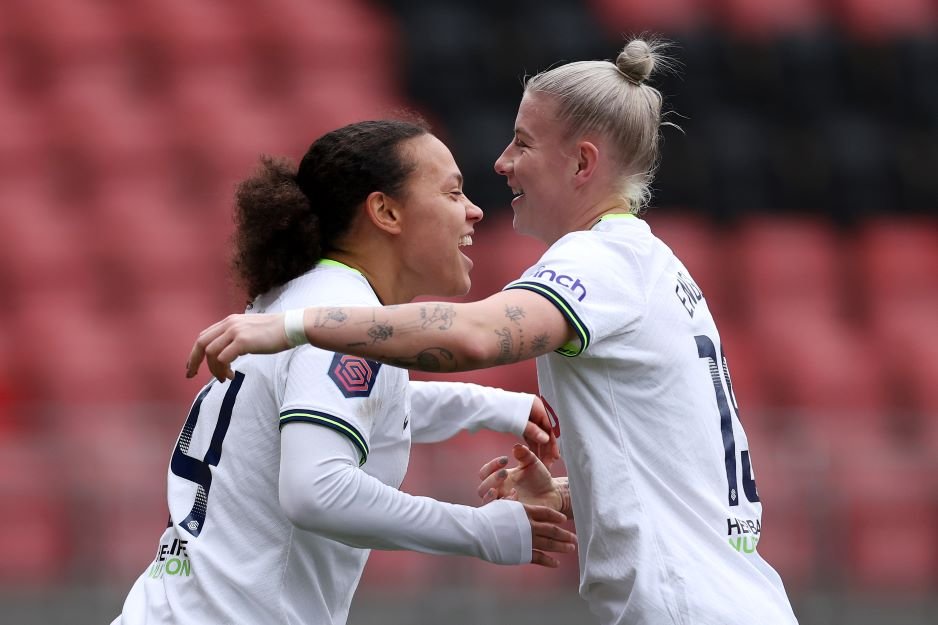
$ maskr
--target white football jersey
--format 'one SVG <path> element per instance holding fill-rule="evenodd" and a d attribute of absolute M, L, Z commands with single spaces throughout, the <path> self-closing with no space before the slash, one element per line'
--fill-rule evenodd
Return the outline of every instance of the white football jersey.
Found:
<path fill-rule="evenodd" d="M 604 624 L 769 625 L 796 623 L 780 577 L 761 557 L 756 548 L 761 532 L 761 508 L 745 432 L 740 422 L 720 338 L 705 298 L 685 267 L 643 221 L 629 215 L 604 216 L 591 230 L 569 233 L 550 247 L 537 264 L 505 288 L 538 292 L 558 307 L 580 339 L 536 360 L 541 392 L 559 419 L 561 449 L 569 474 L 570 490 L 579 540 L 580 592 Z"/>
<path fill-rule="evenodd" d="M 281 427 L 292 422 L 327 428 L 346 436 L 358 453 L 362 471 L 392 488 L 357 504 L 371 506 L 356 513 L 356 521 L 373 514 L 386 521 L 396 514 L 418 529 L 416 543 L 384 541 L 388 548 L 412 548 L 430 552 L 480 554 L 480 543 L 494 553 L 491 560 L 530 561 L 529 525 L 522 507 L 477 509 L 404 496 L 397 491 L 406 472 L 411 442 L 410 398 L 426 412 L 466 410 L 466 415 L 449 414 L 450 423 L 433 428 L 432 420 L 421 414 L 415 424 L 429 428 L 423 439 L 440 440 L 464 427 L 484 426 L 521 433 L 533 398 L 471 385 L 409 385 L 406 370 L 306 346 L 271 356 L 244 356 L 234 363 L 235 379 L 222 384 L 214 380 L 202 389 L 192 407 L 175 448 L 167 475 L 170 522 L 160 541 L 153 562 L 133 586 L 115 625 L 308 623 L 343 625 L 369 552 L 296 527 L 284 513 L 278 495 L 281 455 Z M 312 305 L 380 305 L 375 293 L 360 273 L 333 261 L 322 261 L 316 268 L 255 300 L 250 312 L 275 312 Z M 434 521 L 446 535 L 442 540 L 418 522 L 433 512 L 464 530 L 467 537 L 460 537 L 449 527 Z M 505 407 L 504 416 L 492 416 L 495 403 Z"/>

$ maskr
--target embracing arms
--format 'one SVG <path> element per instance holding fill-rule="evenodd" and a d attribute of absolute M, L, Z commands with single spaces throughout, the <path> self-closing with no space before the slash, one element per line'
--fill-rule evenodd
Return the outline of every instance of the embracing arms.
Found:
<path fill-rule="evenodd" d="M 302 320 L 302 330 L 308 342 L 320 348 L 360 356 L 404 368 L 435 372 L 462 371 L 513 363 L 545 354 L 575 340 L 576 335 L 561 312 L 541 295 L 526 290 L 506 290 L 480 301 L 462 304 L 435 302 L 371 308 L 353 307 L 305 308 Z M 275 353 L 293 347 L 284 329 L 284 314 L 254 314 L 250 315 L 232 315 L 203 331 L 194 345 L 187 364 L 187 376 L 194 377 L 203 358 L 207 360 L 211 372 L 220 379 L 232 377 L 231 363 L 237 356 L 248 353 Z"/>

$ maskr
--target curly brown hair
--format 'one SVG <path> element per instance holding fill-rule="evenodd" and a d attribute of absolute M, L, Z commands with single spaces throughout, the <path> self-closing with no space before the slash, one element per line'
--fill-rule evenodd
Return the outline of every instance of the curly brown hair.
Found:
<path fill-rule="evenodd" d="M 263 156 L 254 175 L 240 183 L 236 191 L 234 215 L 236 226 L 232 266 L 237 280 L 251 299 L 310 270 L 349 228 L 359 207 L 371 192 L 380 191 L 392 196 L 399 195 L 415 166 L 399 148 L 403 142 L 429 133 L 428 125 L 417 117 L 407 121 L 389 120 L 358 122 L 327 133 L 313 143 L 297 168 L 289 159 Z"/>

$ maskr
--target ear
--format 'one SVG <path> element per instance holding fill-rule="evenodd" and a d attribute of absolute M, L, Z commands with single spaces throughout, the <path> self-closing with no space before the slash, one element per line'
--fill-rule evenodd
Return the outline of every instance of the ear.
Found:
<path fill-rule="evenodd" d="M 598 167 L 599 157 L 599 150 L 593 142 L 583 140 L 577 143 L 576 157 L 577 159 L 577 169 L 574 175 L 574 182 L 577 187 L 581 186 L 587 182 L 595 173 Z"/>
<path fill-rule="evenodd" d="M 370 221 L 380 230 L 393 234 L 400 234 L 402 227 L 402 217 L 401 206 L 394 198 L 380 191 L 376 191 L 369 194 L 365 200 L 364 205 L 365 213 Z"/>

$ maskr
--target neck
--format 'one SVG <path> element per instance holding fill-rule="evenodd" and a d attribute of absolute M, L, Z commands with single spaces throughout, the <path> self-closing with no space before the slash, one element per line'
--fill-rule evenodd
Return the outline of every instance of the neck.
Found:
<path fill-rule="evenodd" d="M 382 252 L 381 246 L 375 246 L 374 250 L 369 248 L 367 254 L 361 252 L 357 249 L 350 249 L 332 250 L 326 254 L 325 258 L 340 262 L 358 271 L 366 278 L 382 305 L 396 305 L 410 302 L 416 295 L 410 294 L 400 279 L 400 273 L 397 269 L 396 260 L 391 256 Z"/>
<path fill-rule="evenodd" d="M 573 225 L 570 231 L 588 230 L 592 228 L 603 216 L 613 214 L 630 214 L 631 210 L 627 201 L 619 195 L 613 195 L 587 205 L 585 209 L 579 212 L 579 217 Z"/>

